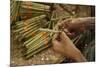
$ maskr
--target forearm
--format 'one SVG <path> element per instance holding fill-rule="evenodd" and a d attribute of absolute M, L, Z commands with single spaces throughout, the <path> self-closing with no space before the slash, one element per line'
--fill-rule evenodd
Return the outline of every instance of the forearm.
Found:
<path fill-rule="evenodd" d="M 77 62 L 86 62 L 87 60 L 86 59 L 81 52 L 79 53 L 78 53 L 76 57 L 72 58 Z"/>
<path fill-rule="evenodd" d="M 69 27 L 72 29 L 74 29 L 78 30 L 82 28 L 89 30 L 92 29 L 94 30 L 95 28 L 95 17 L 84 17 L 86 18 L 81 18 L 73 19 L 70 23 Z"/>
<path fill-rule="evenodd" d="M 93 29 L 94 31 L 95 27 L 95 17 L 86 17 L 88 18 L 84 18 L 85 25 L 87 29 Z"/>
<path fill-rule="evenodd" d="M 70 54 L 69 58 L 77 62 L 86 62 L 87 61 L 85 57 L 83 55 L 79 50 L 74 50 L 76 51 L 72 51 Z M 68 52 L 64 54 L 67 55 L 65 56 L 68 57 L 67 54 L 68 56 Z"/>

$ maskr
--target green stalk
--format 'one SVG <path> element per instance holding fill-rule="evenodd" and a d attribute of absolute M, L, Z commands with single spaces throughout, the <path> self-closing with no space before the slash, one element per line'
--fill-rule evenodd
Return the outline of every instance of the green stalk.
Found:
<path fill-rule="evenodd" d="M 81 39 L 82 35 L 79 35 L 79 38 L 74 42 L 75 46 L 79 41 Z"/>
<path fill-rule="evenodd" d="M 44 36 L 41 36 L 40 38 L 33 42 L 34 43 L 28 46 L 25 47 L 29 48 L 32 48 L 32 46 L 35 47 L 37 43 L 38 46 L 38 42 L 39 43 L 49 36 L 49 34 L 48 34 Z M 34 46 L 32 45 L 35 44 Z"/>
<path fill-rule="evenodd" d="M 45 45 L 47 46 L 41 48 L 40 46 L 41 49 L 36 50 L 33 52 L 27 55 L 26 58 L 28 58 L 34 55 L 44 49 L 48 47 L 49 47 L 49 45 Z"/>
<path fill-rule="evenodd" d="M 33 31 L 28 34 L 27 34 L 24 36 L 22 36 L 27 38 L 33 35 L 33 34 L 37 34 L 38 31 L 39 33 L 38 29 L 37 29 Z"/>
<path fill-rule="evenodd" d="M 37 10 L 44 11 L 49 11 L 50 7 L 51 6 L 40 4 L 36 3 L 28 4 L 22 3 L 21 7 L 29 9 Z"/>
<path fill-rule="evenodd" d="M 39 24 L 42 24 L 40 23 L 38 24 L 36 24 L 30 27 L 25 30 L 24 29 L 20 32 L 21 34 L 27 32 L 32 29 L 34 29 L 36 27 L 40 27 Z"/>
<path fill-rule="evenodd" d="M 44 41 L 48 39 L 49 38 L 47 38 L 42 41 L 38 43 L 39 44 L 33 47 L 28 50 L 27 50 L 26 54 L 28 54 L 35 51 L 35 50 L 44 45 L 44 42 Z M 35 47 L 39 46 L 38 47 L 38 48 Z M 48 41 L 49 41 L 50 40 L 48 40 Z M 44 47 L 45 47 L 46 46 L 44 46 Z"/>
<path fill-rule="evenodd" d="M 34 41 L 42 36 L 41 32 L 40 34 L 37 35 L 39 36 L 35 36 L 34 39 L 35 40 L 33 40 L 26 45 L 27 46 L 34 42 Z"/>
<path fill-rule="evenodd" d="M 49 32 L 56 33 L 60 33 L 62 31 L 59 31 L 47 29 L 40 28 L 39 30 L 45 32 Z"/>
<path fill-rule="evenodd" d="M 33 31 L 34 33 L 38 31 L 37 29 L 39 27 L 37 27 L 33 29 L 32 29 L 29 31 L 22 34 L 18 34 L 22 36 L 18 38 L 20 39 L 18 40 L 26 39 L 29 37 L 26 35 L 31 34 L 29 33 Z"/>
<path fill-rule="evenodd" d="M 45 15 L 39 15 L 41 16 L 37 16 L 32 18 L 25 21 L 22 21 L 21 25 L 22 24 L 24 23 L 22 22 L 27 22 L 29 24 L 33 22 L 35 22 L 41 19 L 41 20 L 47 16 Z M 16 22 L 16 24 L 19 24 L 19 22 Z"/>
<path fill-rule="evenodd" d="M 34 36 L 32 37 L 28 39 L 26 39 L 28 40 L 24 42 L 23 46 L 24 46 L 30 42 L 34 39 Z"/>
<path fill-rule="evenodd" d="M 35 24 L 37 24 L 33 22 L 27 25 L 23 24 L 25 23 L 27 22 L 22 22 L 24 23 L 18 28 L 17 26 L 17 29 L 25 27 L 29 27 Z"/>
<path fill-rule="evenodd" d="M 22 37 L 29 37 L 27 35 L 31 33 L 32 32 L 36 33 L 35 32 L 39 30 L 36 30 L 40 27 L 38 26 L 36 27 L 35 28 L 28 31 L 24 33 L 23 33 Z"/>
<path fill-rule="evenodd" d="M 24 42 L 24 44 L 27 44 L 28 43 L 40 34 L 39 32 L 37 35 L 31 38 Z"/>

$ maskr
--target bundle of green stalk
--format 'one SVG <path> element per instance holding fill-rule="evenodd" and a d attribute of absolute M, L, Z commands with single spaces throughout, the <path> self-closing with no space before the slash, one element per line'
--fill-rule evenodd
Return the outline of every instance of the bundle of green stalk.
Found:
<path fill-rule="evenodd" d="M 42 4 L 31 2 L 22 2 L 20 6 L 20 12 L 19 10 L 20 16 L 22 20 L 31 18 L 32 17 L 38 16 L 44 14 L 48 14 L 50 11 L 50 6 L 48 5 Z"/>
<path fill-rule="evenodd" d="M 39 11 L 48 11 L 49 13 L 50 9 L 49 11 L 50 7 L 50 6 L 42 4 L 31 2 L 22 2 L 21 7 L 29 9 L 31 9 Z"/>
<path fill-rule="evenodd" d="M 51 45 L 47 44 L 49 43 L 51 39 L 49 35 L 50 35 L 50 33 L 38 31 L 40 32 L 28 40 L 26 41 L 25 41 L 23 46 L 27 47 L 26 48 L 25 57 L 27 59 L 35 55 L 40 52 Z"/>
<path fill-rule="evenodd" d="M 19 11 L 20 2 L 19 1 L 11 0 L 10 3 L 10 16 L 11 22 L 16 22 L 18 19 L 18 12 L 19 14 L 18 9 Z"/>
<path fill-rule="evenodd" d="M 23 45 L 25 49 L 24 54 L 26 58 L 29 58 L 34 55 L 46 48 L 50 46 L 51 45 L 47 45 L 50 40 L 49 35 L 51 33 L 44 32 L 37 30 L 41 27 L 45 27 L 47 22 L 45 19 L 46 15 L 39 15 L 41 16 L 34 17 L 30 19 L 24 21 L 20 21 L 16 22 L 15 23 L 13 26 L 13 30 L 14 28 L 13 33 L 15 33 L 16 37 L 15 39 L 16 39 L 21 42 L 22 42 L 22 46 Z"/>
<path fill-rule="evenodd" d="M 13 30 L 14 28 L 13 33 L 17 34 L 16 35 L 16 38 L 14 38 L 20 40 L 18 41 L 25 40 L 26 40 L 34 35 L 35 32 L 37 32 L 37 29 L 46 25 L 47 21 L 45 19 L 46 15 L 39 15 L 41 16 L 34 17 L 30 19 L 22 21 L 15 22 L 15 24 L 13 24 Z"/>

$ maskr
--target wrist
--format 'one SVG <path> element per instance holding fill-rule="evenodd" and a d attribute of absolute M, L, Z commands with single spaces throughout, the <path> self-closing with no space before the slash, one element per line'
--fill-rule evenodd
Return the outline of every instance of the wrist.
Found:
<path fill-rule="evenodd" d="M 73 58 L 76 62 L 86 62 L 87 61 L 81 52 L 79 51 L 77 55 Z"/>

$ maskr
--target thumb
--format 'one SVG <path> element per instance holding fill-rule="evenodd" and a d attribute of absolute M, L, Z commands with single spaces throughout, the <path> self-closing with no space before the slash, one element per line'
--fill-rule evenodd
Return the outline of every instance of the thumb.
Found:
<path fill-rule="evenodd" d="M 61 40 L 67 41 L 65 40 L 70 38 L 64 33 L 64 32 L 61 32 L 60 36 Z"/>
<path fill-rule="evenodd" d="M 69 38 L 63 31 L 60 35 L 61 40 L 65 43 L 72 44 L 72 42 L 70 38 Z"/>
<path fill-rule="evenodd" d="M 53 40 L 52 42 L 54 51 L 59 51 L 59 48 L 62 48 L 58 46 L 62 45 L 56 40 Z"/>

